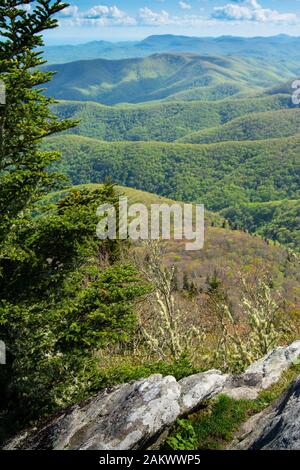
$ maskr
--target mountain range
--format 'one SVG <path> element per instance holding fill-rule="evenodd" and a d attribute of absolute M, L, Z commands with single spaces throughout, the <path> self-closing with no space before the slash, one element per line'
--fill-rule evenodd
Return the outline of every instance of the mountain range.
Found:
<path fill-rule="evenodd" d="M 248 202 L 262 202 L 286 199 L 300 199 L 300 132 L 293 137 L 252 141 L 232 141 L 206 145 L 157 142 L 105 142 L 85 137 L 70 135 L 50 138 L 47 142 L 47 148 L 63 152 L 63 160 L 58 169 L 66 174 L 74 184 L 95 183 L 110 180 L 122 185 L 144 190 L 177 200 L 204 203 L 209 210 L 217 211 L 235 205 Z"/>
<path fill-rule="evenodd" d="M 57 72 L 46 93 L 59 101 L 53 106 L 53 112 L 61 118 L 78 119 L 78 126 L 59 136 L 46 140 L 46 147 L 62 152 L 62 162 L 54 168 L 66 173 L 73 185 L 95 183 L 111 180 L 125 186 L 151 192 L 174 200 L 204 203 L 208 209 L 227 219 L 233 227 L 248 231 L 298 249 L 300 190 L 300 109 L 292 101 L 292 83 L 300 73 L 297 45 L 300 39 L 281 36 L 270 38 L 190 38 L 169 36 L 157 37 L 153 36 L 141 43 L 121 45 L 94 42 L 92 50 L 106 47 L 110 59 L 96 58 L 46 66 L 46 71 Z M 118 58 L 121 48 L 124 54 L 136 54 L 133 58 Z M 79 57 L 85 46 L 79 46 L 74 49 Z"/>
<path fill-rule="evenodd" d="M 73 62 L 65 64 L 48 66 L 47 71 L 56 72 L 54 78 L 48 85 L 47 93 L 58 99 L 88 101 L 95 101 L 108 105 L 114 105 L 120 103 L 138 103 L 164 99 L 182 101 L 199 99 L 214 100 L 234 96 L 247 95 L 252 92 L 258 92 L 265 88 L 275 87 L 300 73 L 299 63 L 295 64 L 287 59 L 284 63 L 270 62 L 267 68 L 263 59 L 250 57 L 244 58 L 235 57 L 205 56 L 186 53 L 164 53 L 141 58 L 118 60 L 110 60 L 98 59 Z"/>
<path fill-rule="evenodd" d="M 45 50 L 45 59 L 52 64 L 64 63 L 81 60 L 102 58 L 112 60 L 141 57 L 145 57 L 155 53 L 176 52 L 176 53 L 187 52 L 204 55 L 241 56 L 248 56 L 280 60 L 290 58 L 296 62 L 300 59 L 300 37 L 292 37 L 285 35 L 279 35 L 271 37 L 252 37 L 252 38 L 229 36 L 215 37 L 193 37 L 170 35 L 153 35 L 141 41 L 131 42 L 119 42 L 115 43 L 104 41 L 95 41 L 84 44 L 74 45 L 47 46 Z"/>

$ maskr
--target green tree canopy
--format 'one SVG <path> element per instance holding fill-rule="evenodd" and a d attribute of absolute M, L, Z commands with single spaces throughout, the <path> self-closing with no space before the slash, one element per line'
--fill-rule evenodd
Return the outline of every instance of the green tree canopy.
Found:
<path fill-rule="evenodd" d="M 4 83 L 6 91 L 6 103 L 0 107 L 0 238 L 1 256 L 5 256 L 4 243 L 11 234 L 11 228 L 18 224 L 32 204 L 39 196 L 54 186 L 58 181 L 58 175 L 47 171 L 48 166 L 58 158 L 59 153 L 41 151 L 39 144 L 42 138 L 70 128 L 75 123 L 67 120 L 58 121 L 50 110 L 49 106 L 54 100 L 45 97 L 43 93 L 43 87 L 51 78 L 53 74 L 41 70 L 40 66 L 44 63 L 40 48 L 43 44 L 43 31 L 57 27 L 57 20 L 53 17 L 67 6 L 61 1 L 44 0 L 32 1 L 8 0 L 0 3 L 0 80 Z"/>

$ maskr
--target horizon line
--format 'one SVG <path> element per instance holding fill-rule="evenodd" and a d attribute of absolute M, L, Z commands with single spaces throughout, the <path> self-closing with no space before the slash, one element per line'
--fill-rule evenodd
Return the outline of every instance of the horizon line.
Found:
<path fill-rule="evenodd" d="M 68 46 L 73 47 L 85 45 L 93 43 L 100 43 L 102 42 L 110 44 L 116 44 L 129 43 L 134 44 L 139 43 L 151 38 L 168 37 L 192 39 L 223 39 L 227 38 L 244 39 L 269 39 L 281 37 L 285 37 L 290 38 L 299 39 L 300 37 L 299 35 L 292 35 L 284 33 L 263 36 L 261 35 L 250 36 L 230 35 L 206 36 L 183 35 L 179 34 L 178 35 L 174 34 L 167 33 L 165 34 L 156 34 L 150 35 L 140 39 L 134 40 L 115 40 L 117 41 L 102 39 L 92 39 L 85 42 L 72 43 L 68 42 L 63 42 L 54 44 L 49 41 L 47 42 L 44 37 L 45 44 L 43 45 L 46 47 L 55 47 Z"/>

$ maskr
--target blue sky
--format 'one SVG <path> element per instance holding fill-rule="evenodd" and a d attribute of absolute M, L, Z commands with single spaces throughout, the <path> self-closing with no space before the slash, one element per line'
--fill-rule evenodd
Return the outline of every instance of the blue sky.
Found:
<path fill-rule="evenodd" d="M 154 0 L 75 0 L 71 0 L 69 8 L 59 16 L 60 28 L 46 35 L 46 43 L 78 43 L 102 39 L 111 41 L 138 40 L 153 34 L 178 34 L 194 36 L 209 36 L 232 35 L 250 36 L 263 35 L 273 35 L 282 33 L 300 36 L 300 0 Z"/>

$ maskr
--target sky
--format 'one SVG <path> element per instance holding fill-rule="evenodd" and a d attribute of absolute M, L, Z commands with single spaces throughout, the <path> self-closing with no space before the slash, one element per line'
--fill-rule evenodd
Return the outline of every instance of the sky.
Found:
<path fill-rule="evenodd" d="M 224 35 L 243 36 L 268 36 L 280 34 L 286 34 L 300 36 L 300 0 L 140 0 L 69 0 L 70 6 L 59 15 L 60 28 L 47 34 L 45 38 L 47 44 L 73 44 L 96 40 L 121 41 L 140 40 L 150 35 L 169 34 L 196 36 L 220 36 Z"/>

